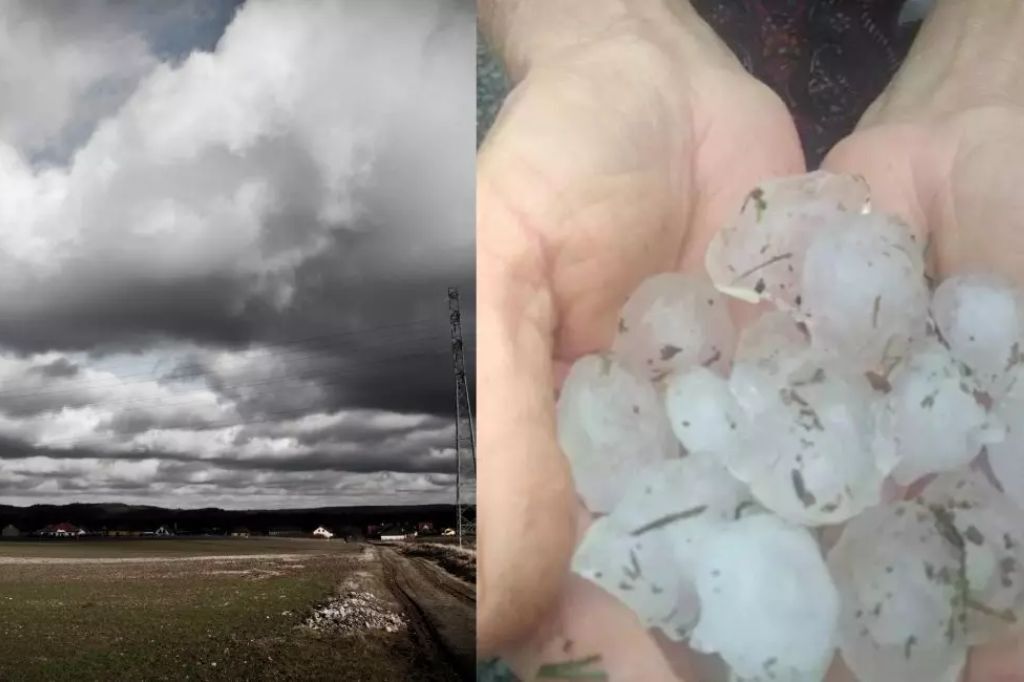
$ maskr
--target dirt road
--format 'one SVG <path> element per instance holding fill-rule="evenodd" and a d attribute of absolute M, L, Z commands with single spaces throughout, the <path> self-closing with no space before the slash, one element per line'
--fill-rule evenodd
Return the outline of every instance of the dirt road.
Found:
<path fill-rule="evenodd" d="M 438 680 L 475 680 L 475 587 L 456 578 L 433 563 L 420 557 L 405 556 L 392 549 L 378 547 L 384 578 L 388 588 L 402 607 L 410 623 L 410 631 L 424 653 L 423 669 L 436 671 Z"/>

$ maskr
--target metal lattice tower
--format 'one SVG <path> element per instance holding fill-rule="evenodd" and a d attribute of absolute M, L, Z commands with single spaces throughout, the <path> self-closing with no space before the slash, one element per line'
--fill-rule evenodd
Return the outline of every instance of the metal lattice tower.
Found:
<path fill-rule="evenodd" d="M 461 325 L 461 316 L 458 289 L 451 286 L 448 290 L 449 310 L 449 317 L 452 345 L 452 359 L 455 382 L 456 433 L 455 437 L 456 465 L 456 499 L 457 531 L 460 548 L 465 534 L 475 534 L 475 524 L 466 519 L 467 497 L 464 493 L 470 493 L 475 504 L 476 461 L 475 456 L 475 437 L 470 396 L 465 371 L 465 358 Z"/>

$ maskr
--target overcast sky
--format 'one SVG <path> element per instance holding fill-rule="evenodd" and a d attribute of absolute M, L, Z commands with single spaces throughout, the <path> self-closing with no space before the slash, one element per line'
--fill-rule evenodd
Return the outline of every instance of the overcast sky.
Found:
<path fill-rule="evenodd" d="M 459 286 L 472 358 L 475 79 L 475 19 L 471 0 L 269 0 L 229 1 L 5 0 L 0 5 L 0 502 L 15 504 L 115 501 L 181 507 L 267 508 L 445 502 L 453 500 L 454 389 L 449 351 L 446 289 Z"/>

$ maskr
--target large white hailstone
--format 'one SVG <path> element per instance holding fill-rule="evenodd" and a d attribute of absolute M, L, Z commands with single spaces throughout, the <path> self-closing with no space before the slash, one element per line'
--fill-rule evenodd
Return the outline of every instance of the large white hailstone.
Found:
<path fill-rule="evenodd" d="M 985 274 L 969 274 L 947 278 L 935 289 L 931 305 L 931 315 L 941 334 L 955 357 L 969 367 L 980 386 L 996 398 L 1006 390 L 1005 380 L 1010 370 L 1024 362 L 1024 303 L 1021 299 L 1021 293 L 1009 282 L 995 275 Z"/>
<path fill-rule="evenodd" d="M 635 535 L 632 529 L 622 525 L 613 515 L 597 518 L 589 527 L 575 553 L 572 562 L 572 571 L 594 583 L 629 607 L 646 627 L 657 626 L 671 617 L 678 601 L 678 577 L 672 569 L 673 563 L 671 547 L 658 537 Z"/>
<path fill-rule="evenodd" d="M 917 501 L 873 507 L 848 522 L 840 539 L 828 554 L 828 564 L 841 596 L 842 610 L 839 622 L 839 645 L 844 661 L 858 679 L 867 682 L 954 682 L 965 661 L 967 644 L 964 635 L 965 608 L 964 591 L 964 554 L 947 516 Z"/>
<path fill-rule="evenodd" d="M 559 444 L 569 459 L 577 491 L 588 509 L 593 512 L 608 512 L 614 507 L 624 492 L 633 473 L 643 465 L 679 455 L 680 448 L 671 431 L 662 405 L 652 385 L 606 355 L 588 355 L 574 363 L 563 385 L 557 404 L 557 427 Z"/>
<path fill-rule="evenodd" d="M 862 375 L 849 373 L 837 365 L 809 363 L 790 377 L 786 386 L 776 394 L 774 405 L 754 418 L 743 451 L 763 464 L 749 481 L 754 497 L 767 508 L 791 522 L 814 526 L 840 523 L 881 501 L 883 482 L 895 463 L 894 452 L 880 448 L 876 441 L 872 402 L 876 399 L 868 382 Z"/>
<path fill-rule="evenodd" d="M 1020 527 L 1022 512 L 988 481 L 981 471 L 962 471 L 942 475 L 927 484 L 920 497 L 928 505 L 944 508 L 959 536 L 965 552 L 965 576 L 967 581 L 966 636 L 969 643 L 974 644 L 992 640 L 1024 624 L 1024 535 Z"/>
<path fill-rule="evenodd" d="M 891 388 L 879 413 L 879 431 L 883 439 L 889 440 L 899 453 L 900 460 L 893 472 L 896 482 L 907 485 L 928 474 L 953 470 L 968 463 L 978 455 L 982 447 L 1003 440 L 1005 428 L 1001 420 L 989 411 L 987 402 L 974 379 L 940 342 L 932 338 L 926 338 L 915 344 L 906 358 L 892 373 L 889 379 Z"/>
<path fill-rule="evenodd" d="M 924 265 L 921 247 L 914 242 L 908 226 L 885 214 L 848 215 L 816 233 L 807 250 L 802 277 L 803 304 L 801 312 L 810 330 L 813 344 L 827 352 L 842 359 L 845 364 L 866 370 L 885 369 L 904 352 L 912 337 L 923 335 L 927 317 L 928 291 L 924 278 Z"/>
<path fill-rule="evenodd" d="M 652 378 L 659 378 L 672 371 L 703 365 L 724 372 L 730 360 L 735 339 L 735 333 L 725 299 L 705 277 L 680 273 L 662 273 L 643 281 L 626 302 L 620 314 L 618 330 L 612 349 L 619 360 L 637 372 Z"/>
<path fill-rule="evenodd" d="M 806 529 L 791 525 L 772 515 L 759 514 L 745 517 L 725 527 L 706 542 L 697 564 L 697 589 L 701 603 L 700 620 L 691 638 L 691 646 L 700 651 L 720 653 L 738 678 L 751 681 L 784 680 L 795 682 L 821 682 L 834 654 L 839 597 L 814 539 Z"/>
<path fill-rule="evenodd" d="M 866 212 L 869 201 L 869 191 L 866 182 L 860 177 L 817 171 L 812 173 L 769 180 L 755 188 L 744 201 L 737 219 L 716 234 L 709 245 L 705 260 L 707 271 L 718 289 L 729 295 L 752 302 L 768 299 L 785 309 L 798 309 L 801 304 L 801 277 L 804 255 L 810 238 L 817 231 L 851 213 Z"/>
<path fill-rule="evenodd" d="M 695 623 L 699 612 L 699 603 L 695 589 L 695 565 L 703 550 L 703 543 L 725 525 L 734 521 L 750 499 L 746 488 L 728 473 L 712 453 L 694 452 L 685 457 L 649 465 L 638 472 L 626 493 L 611 515 L 619 525 L 628 529 L 633 537 L 648 540 L 672 551 L 672 562 L 660 567 L 645 567 L 645 574 L 660 584 L 669 584 L 678 589 L 677 607 L 667 620 L 656 623 L 670 638 L 678 641 L 686 637 Z M 640 614 L 652 621 L 658 614 Z"/>
<path fill-rule="evenodd" d="M 1019 365 L 1009 370 L 1007 390 L 995 405 L 995 409 L 1006 425 L 1007 431 L 1004 441 L 987 446 L 988 458 L 992 471 L 1006 495 L 1024 510 L 1024 367 Z"/>
<path fill-rule="evenodd" d="M 677 438 L 689 452 L 704 451 L 716 453 L 722 458 L 733 457 L 740 451 L 741 435 L 746 427 L 747 417 L 730 390 L 727 380 L 707 368 L 697 367 L 684 372 L 671 374 L 665 381 L 664 394 L 665 407 L 671 427 Z"/>
<path fill-rule="evenodd" d="M 789 375 L 807 361 L 810 347 L 808 338 L 787 313 L 772 311 L 762 315 L 741 332 L 737 345 L 732 371 L 729 378 L 729 386 L 742 408 L 752 416 L 773 404 L 778 391 L 786 385 Z"/>

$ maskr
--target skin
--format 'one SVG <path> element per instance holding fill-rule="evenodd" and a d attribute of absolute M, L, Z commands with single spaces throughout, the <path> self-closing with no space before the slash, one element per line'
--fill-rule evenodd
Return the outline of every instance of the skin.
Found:
<path fill-rule="evenodd" d="M 701 659 L 646 632 L 620 602 L 568 573 L 570 554 L 590 519 L 576 499 L 567 463 L 556 444 L 554 416 L 555 390 L 574 358 L 610 346 L 621 304 L 641 280 L 660 271 L 699 271 L 710 236 L 734 215 L 748 190 L 767 177 L 805 172 L 796 131 L 782 102 L 746 72 L 687 3 L 664 0 L 588 0 L 585 14 L 576 0 L 483 0 L 479 6 L 482 26 L 503 56 L 516 85 L 480 151 L 477 170 L 478 330 L 483 340 L 478 352 L 480 465 L 478 647 L 482 658 L 501 654 L 524 679 L 533 679 L 540 665 L 601 654 L 601 667 L 612 680 L 705 680 Z M 933 231 L 932 255 L 941 275 L 976 266 L 1020 277 L 1024 193 L 1015 190 L 1024 175 L 1013 156 L 1024 149 L 1023 109 L 1006 92 L 1024 93 L 1024 71 L 1012 49 L 1024 12 L 1008 0 L 988 3 L 947 0 L 930 17 L 904 67 L 855 132 L 827 157 L 827 169 L 865 174 L 875 193 L 875 207 L 902 215 L 918 232 Z M 1024 682 L 1024 645 L 1008 642 L 971 652 L 969 682 Z M 851 679 L 837 664 L 829 680 Z M 977 82 L 979 69 L 992 82 Z"/>

